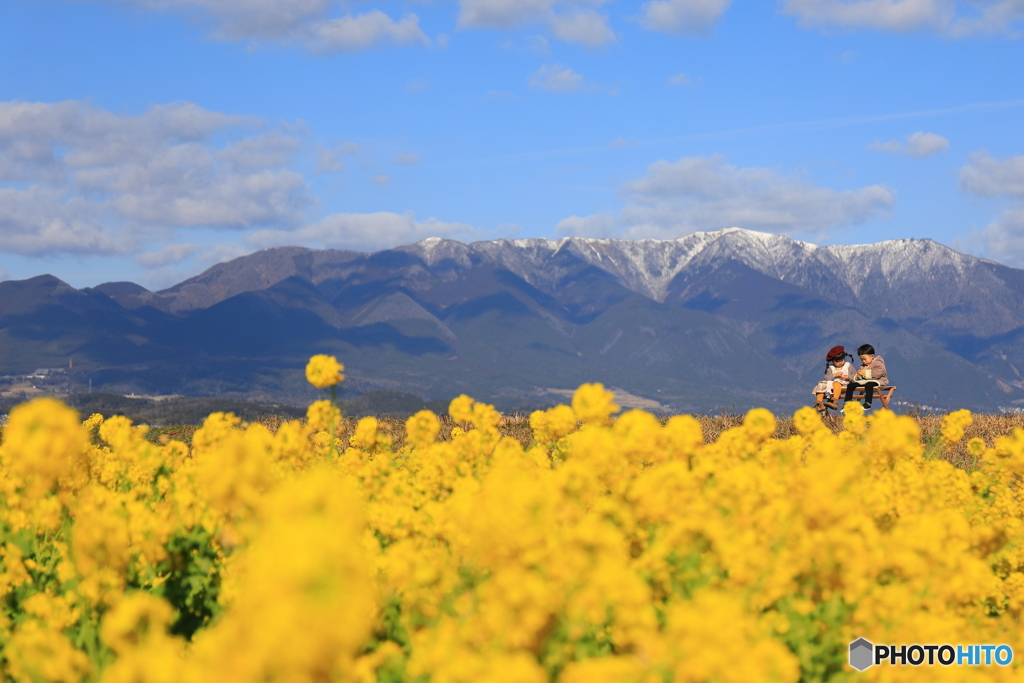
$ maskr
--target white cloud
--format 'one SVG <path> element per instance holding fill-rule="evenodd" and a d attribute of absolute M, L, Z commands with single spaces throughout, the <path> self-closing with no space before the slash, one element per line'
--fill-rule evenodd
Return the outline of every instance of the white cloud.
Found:
<path fill-rule="evenodd" d="M 621 188 L 627 204 L 618 215 L 574 216 L 561 222 L 557 228 L 561 233 L 603 236 L 673 238 L 697 231 L 736 227 L 788 235 L 817 234 L 886 216 L 894 201 L 892 192 L 879 185 L 840 191 L 815 186 L 803 178 L 781 175 L 775 170 L 763 168 L 738 168 L 727 163 L 720 154 L 709 157 L 687 157 L 675 162 L 660 161 L 648 166 L 646 177 L 623 184 Z"/>
<path fill-rule="evenodd" d="M 672 76 L 668 79 L 670 84 L 677 86 L 688 86 L 693 85 L 693 80 L 688 74 L 684 73 L 680 73 Z"/>
<path fill-rule="evenodd" d="M 697 34 L 708 30 L 722 15 L 731 3 L 731 0 L 655 0 L 645 3 L 642 7 L 641 25 L 650 30 L 674 34 Z"/>
<path fill-rule="evenodd" d="M 638 147 L 641 143 L 635 138 L 630 138 L 628 139 L 619 137 L 612 141 L 608 145 L 608 147 L 614 149 L 621 149 Z"/>
<path fill-rule="evenodd" d="M 338 3 L 334 0 L 121 0 L 126 4 L 137 6 L 154 11 L 169 11 L 195 18 L 212 27 L 214 37 L 226 40 L 266 41 L 300 45 L 314 52 L 348 52 L 365 49 L 387 43 L 398 45 L 429 44 L 430 42 L 419 27 L 416 14 L 407 14 L 397 21 L 376 9 L 357 15 L 331 16 L 332 11 Z"/>
<path fill-rule="evenodd" d="M 503 40 L 498 44 L 501 48 L 508 51 L 533 54 L 543 57 L 549 57 L 552 53 L 550 42 L 545 36 L 539 34 L 528 38 L 525 37 L 520 40 L 509 38 Z"/>
<path fill-rule="evenodd" d="M 300 141 L 295 137 L 276 131 L 270 131 L 227 144 L 220 155 L 221 159 L 230 162 L 239 168 L 249 170 L 267 168 L 280 168 L 289 164 L 300 145 Z"/>
<path fill-rule="evenodd" d="M 391 213 L 334 215 L 306 225 L 305 212 L 311 202 L 304 177 L 289 168 L 303 137 L 267 127 L 257 119 L 210 112 L 189 103 L 156 106 L 139 115 L 112 114 L 82 102 L 35 104 L 0 102 L 0 252 L 43 257 L 61 254 L 83 256 L 130 256 L 148 271 L 144 281 L 164 283 L 179 280 L 184 271 L 236 257 L 254 248 L 287 244 L 377 249 L 408 243 L 432 235 L 466 240 L 484 235 L 472 226 Z M 318 166 L 337 167 L 346 155 L 366 153 L 357 143 L 347 142 L 321 151 Z M 247 236 L 208 247 L 200 244 L 218 229 L 243 230 Z M 401 164 L 418 163 L 418 154 L 401 154 L 394 159 Z M 381 173 L 369 180 L 385 187 L 391 180 Z"/>
<path fill-rule="evenodd" d="M 252 251 L 235 242 L 226 242 L 213 245 L 205 249 L 198 254 L 196 258 L 196 262 L 207 264 L 213 264 L 226 262 L 247 254 Z"/>
<path fill-rule="evenodd" d="M 483 95 L 482 100 L 488 102 L 506 101 L 505 102 L 518 100 L 518 98 L 515 94 L 507 91 L 495 90 L 491 90 Z"/>
<path fill-rule="evenodd" d="M 919 157 L 923 157 L 930 156 L 948 149 L 949 145 L 949 140 L 938 134 L 923 132 L 919 131 L 908 136 L 906 144 L 906 153 L 912 156 Z"/>
<path fill-rule="evenodd" d="M 378 9 L 363 14 L 319 21 L 312 24 L 305 30 L 306 35 L 301 42 L 314 52 L 350 52 L 364 50 L 385 43 L 400 45 L 429 45 L 430 41 L 418 26 L 418 16 L 411 14 L 405 15 L 401 20 L 396 22 Z"/>
<path fill-rule="evenodd" d="M 1024 156 L 1011 157 L 1003 161 L 992 158 L 983 150 L 971 155 L 969 164 L 960 169 L 960 185 L 967 191 L 987 197 L 1002 195 L 1024 198 Z"/>
<path fill-rule="evenodd" d="M 199 245 L 188 243 L 175 243 L 165 245 L 154 251 L 150 251 L 139 254 L 136 258 L 137 262 L 147 268 L 157 268 L 178 263 L 195 255 L 200 249 Z"/>
<path fill-rule="evenodd" d="M 1003 209 L 998 217 L 982 230 L 971 235 L 969 241 L 981 244 L 983 254 L 1001 262 L 1024 268 L 1024 156 L 1010 157 L 1002 161 L 992 158 L 983 150 L 971 155 L 970 162 L 960 170 L 960 184 L 964 190 L 988 198 L 1007 198 L 1013 203 Z"/>
<path fill-rule="evenodd" d="M 582 76 L 566 66 L 559 64 L 545 65 L 531 75 L 529 79 L 529 84 L 532 88 L 554 92 L 569 92 L 582 90 L 585 84 Z"/>
<path fill-rule="evenodd" d="M 523 24 L 542 21 L 551 15 L 557 0 L 460 0 L 459 25 L 465 27 L 513 28 Z"/>
<path fill-rule="evenodd" d="M 420 160 L 420 156 L 418 154 L 410 153 L 403 153 L 405 154 L 400 154 L 396 157 L 395 162 L 400 165 L 413 165 L 417 164 Z"/>
<path fill-rule="evenodd" d="M 127 160 L 145 161 L 154 146 L 204 141 L 216 132 L 252 128 L 261 124 L 255 117 L 232 116 L 205 110 L 191 103 L 178 103 L 154 106 L 141 116 L 121 116 L 75 101 L 55 103 L 14 102 L 0 102 L 0 180 L 45 180 L 59 182 L 65 178 L 70 168 L 106 165 Z"/>
<path fill-rule="evenodd" d="M 551 49 L 549 41 L 543 36 L 537 35 L 530 40 L 526 47 L 527 51 L 547 58 L 551 53 Z"/>
<path fill-rule="evenodd" d="M 345 169 L 345 163 L 336 150 L 321 150 L 317 152 L 317 161 L 315 169 L 317 173 L 327 173 L 339 171 Z"/>
<path fill-rule="evenodd" d="M 1016 37 L 1020 34 L 1016 27 L 1024 18 L 1024 3 L 1019 0 L 1002 0 L 995 2 L 990 2 L 981 8 L 980 13 L 970 16 L 958 18 L 950 27 L 950 33 L 956 37 L 965 36 L 1001 34 L 1006 34 Z M 964 3 L 974 11 L 979 3 Z"/>
<path fill-rule="evenodd" d="M 617 237 L 621 235 L 621 225 L 616 216 L 609 214 L 595 214 L 590 216 L 582 217 L 573 215 L 559 222 L 557 226 L 557 233 L 564 235 L 599 238 Z"/>
<path fill-rule="evenodd" d="M 390 185 L 390 177 L 385 174 L 380 174 L 370 177 L 370 182 L 380 187 L 386 187 Z"/>
<path fill-rule="evenodd" d="M 249 246 L 259 249 L 277 246 L 300 244 L 313 248 L 340 248 L 373 251 L 412 243 L 428 237 L 435 236 L 466 241 L 472 241 L 481 237 L 481 232 L 467 224 L 442 222 L 433 218 L 423 221 L 417 220 L 412 213 L 402 214 L 380 212 L 365 214 L 333 214 L 315 223 L 296 230 L 262 230 L 249 235 L 245 241 Z"/>
<path fill-rule="evenodd" d="M 208 111 L 188 102 L 156 106 L 139 115 L 117 115 L 81 102 L 41 103 L 0 102 L 0 190 L 5 198 L 0 207 L 0 250 L 25 254 L 131 254 L 140 251 L 147 237 L 189 227 L 246 229 L 255 226 L 300 224 L 309 201 L 303 176 L 285 168 L 300 145 L 296 138 L 275 130 L 246 135 L 246 129 L 261 127 L 260 120 Z M 212 141 L 214 135 L 231 139 L 218 148 Z"/>
<path fill-rule="evenodd" d="M 592 48 L 600 47 L 615 40 L 615 34 L 608 25 L 608 17 L 588 8 L 580 8 L 580 2 L 553 0 L 460 0 L 459 25 L 465 28 L 494 28 L 509 29 L 531 24 L 547 24 L 555 37 L 566 42 L 582 44 Z M 599 5 L 604 4 L 605 0 L 591 0 L 584 4 Z M 556 12 L 556 6 L 567 6 L 564 12 Z"/>
<path fill-rule="evenodd" d="M 949 146 L 949 141 L 941 135 L 919 131 L 906 137 L 904 142 L 894 140 L 883 142 L 877 140 L 867 147 L 871 150 L 903 154 L 918 157 L 926 157 L 945 151 Z"/>
<path fill-rule="evenodd" d="M 881 142 L 880 140 L 876 140 L 868 146 L 868 149 L 874 151 L 880 151 L 894 153 L 903 153 L 905 150 L 904 144 L 898 141 L 892 140 L 885 142 Z"/>
<path fill-rule="evenodd" d="M 94 171 L 82 187 L 125 189 L 120 195 L 107 202 L 108 206 L 137 224 L 170 227 L 206 227 L 247 229 L 258 225 L 301 222 L 307 202 L 305 179 L 300 173 L 287 170 L 275 171 L 265 170 L 242 174 L 228 170 L 221 172 L 213 168 L 202 168 L 204 159 L 187 159 L 181 164 L 170 163 L 165 167 L 152 168 L 147 165 L 137 165 L 120 169 L 114 172 Z M 198 169 L 201 177 L 193 179 L 181 176 Z"/>
<path fill-rule="evenodd" d="M 80 255 L 128 255 L 139 247 L 133 235 L 118 227 L 105 224 L 96 206 L 79 197 L 65 198 L 60 191 L 50 188 L 34 186 L 24 190 L 0 187 L 0 252 L 37 256 L 44 256 L 57 253 Z"/>
<path fill-rule="evenodd" d="M 329 173 L 339 171 L 345 168 L 345 161 L 343 157 L 359 154 L 364 152 L 363 148 L 355 142 L 347 141 L 337 147 L 329 148 L 322 148 L 318 150 L 316 155 L 317 161 L 315 169 L 317 173 Z"/>
<path fill-rule="evenodd" d="M 833 26 L 850 29 L 870 29 L 903 32 L 915 30 L 927 30 L 954 37 L 993 34 L 1009 34 L 1014 32 L 1014 24 L 1024 18 L 1024 3 L 1018 0 L 785 0 L 781 12 L 798 17 L 803 25 L 824 27 Z"/>
<path fill-rule="evenodd" d="M 218 36 L 229 39 L 275 39 L 325 15 L 334 4 L 334 0 L 121 0 L 126 4 L 140 6 L 149 10 L 185 12 L 193 16 L 197 13 L 213 25 Z"/>
<path fill-rule="evenodd" d="M 974 243 L 980 243 L 982 255 L 1002 263 L 1017 267 L 1024 268 L 1024 204 L 1018 204 L 1001 212 L 998 218 L 979 232 L 973 233 L 968 240 Z"/>
<path fill-rule="evenodd" d="M 593 10 L 585 10 L 575 11 L 562 15 L 553 15 L 549 21 L 555 37 L 570 43 L 577 43 L 593 48 L 598 48 L 615 40 L 615 35 L 607 24 L 607 18 Z"/>
<path fill-rule="evenodd" d="M 903 31 L 926 27 L 937 28 L 950 22 L 953 16 L 954 3 L 948 0 L 856 0 L 850 3 L 839 0 L 786 0 L 782 9 L 782 13 L 797 16 L 805 25 L 816 26 L 834 25 L 850 28 L 868 28 Z"/>

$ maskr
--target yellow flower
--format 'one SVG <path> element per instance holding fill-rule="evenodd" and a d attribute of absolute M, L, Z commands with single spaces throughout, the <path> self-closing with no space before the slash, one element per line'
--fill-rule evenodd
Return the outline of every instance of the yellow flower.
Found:
<path fill-rule="evenodd" d="M 603 385 L 599 383 L 581 385 L 574 394 L 572 401 L 572 407 L 578 419 L 588 424 L 596 424 L 601 425 L 610 423 L 610 415 L 619 411 L 619 406 L 614 403 L 614 393 L 606 391 Z"/>
<path fill-rule="evenodd" d="M 146 640 L 164 634 L 174 618 L 174 610 L 165 600 L 147 593 L 138 591 L 127 595 L 116 604 L 103 618 L 100 634 L 101 640 L 115 652 L 122 653 Z"/>
<path fill-rule="evenodd" d="M 678 663 L 676 667 L 674 680 L 680 683 L 710 681 L 744 683 L 755 680 L 795 683 L 801 677 L 797 657 L 781 643 L 771 637 L 764 625 L 758 621 L 756 612 L 746 609 L 734 595 L 705 590 L 698 593 L 690 600 L 675 605 L 669 612 L 666 634 L 677 648 Z"/>
<path fill-rule="evenodd" d="M 72 643 L 59 628 L 45 628 L 34 620 L 29 620 L 20 625 L 14 633 L 5 651 L 11 676 L 15 681 L 46 681 L 54 683 L 78 683 L 83 680 L 90 670 L 89 657 L 83 652 L 75 649 Z"/>
<path fill-rule="evenodd" d="M 969 410 L 963 409 L 948 414 L 944 417 L 941 429 L 941 434 L 944 441 L 948 444 L 956 443 L 962 439 L 966 430 L 973 422 L 973 418 Z"/>
<path fill-rule="evenodd" d="M 311 429 L 318 431 L 329 431 L 333 428 L 335 429 L 339 428 L 341 415 L 339 410 L 329 400 L 320 400 L 311 404 L 307 410 L 307 421 Z"/>
<path fill-rule="evenodd" d="M 334 356 L 319 354 L 311 357 L 305 369 L 307 381 L 317 388 L 324 388 L 333 386 L 346 379 L 343 373 L 344 367 Z"/>
<path fill-rule="evenodd" d="M 824 425 L 822 419 L 813 408 L 806 406 L 797 411 L 794 415 L 793 420 L 794 427 L 800 434 L 810 438 L 825 438 L 829 432 L 828 428 Z"/>
<path fill-rule="evenodd" d="M 80 616 L 79 611 L 66 596 L 56 596 L 46 593 L 35 593 L 21 604 L 25 612 L 36 617 L 44 624 L 56 630 L 62 630 L 71 626 L 77 622 Z"/>
<path fill-rule="evenodd" d="M 418 449 L 423 449 L 433 444 L 440 430 L 440 425 L 435 414 L 427 409 L 418 412 L 406 421 L 407 443 Z"/>
<path fill-rule="evenodd" d="M 768 439 L 774 434 L 776 426 L 775 419 L 771 412 L 763 408 L 756 408 L 749 411 L 744 419 L 743 425 L 746 431 L 755 442 L 762 442 Z"/>
<path fill-rule="evenodd" d="M 163 683 L 424 680 L 447 683 L 792 681 L 819 678 L 830 662 L 843 661 L 850 634 L 875 634 L 879 642 L 1000 642 L 1024 650 L 1019 623 L 1024 614 L 1024 429 L 968 442 L 975 469 L 969 474 L 941 458 L 927 458 L 916 421 L 885 411 L 868 419 L 851 403 L 844 433 L 833 434 L 811 407 L 794 414 L 795 436 L 775 439 L 776 419 L 767 410 L 752 409 L 740 425 L 711 438 L 693 416 L 675 416 L 665 422 L 644 411 L 630 410 L 613 421 L 614 397 L 600 385 L 583 385 L 568 405 L 530 415 L 536 446 L 527 451 L 507 433 L 495 408 L 464 395 L 451 403 L 452 440 L 438 441 L 439 420 L 426 410 L 406 421 L 406 448 L 392 452 L 394 422 L 364 418 L 339 458 L 339 432 L 313 431 L 337 424 L 338 412 L 327 400 L 310 405 L 306 421 L 245 425 L 232 414 L 212 413 L 190 441 L 156 446 L 124 417 L 82 426 L 69 408 L 49 400 L 16 409 L 0 446 L 0 595 L 0 630 L 0 681 Z M 971 417 L 964 410 L 945 417 L 942 433 L 945 442 L 962 439 Z"/>
<path fill-rule="evenodd" d="M 360 419 L 352 436 L 350 441 L 353 446 L 367 450 L 372 449 L 376 444 L 378 433 L 378 421 L 375 417 L 370 416 Z"/>
<path fill-rule="evenodd" d="M 451 401 L 449 407 L 449 414 L 456 423 L 469 423 L 478 429 L 491 431 L 495 430 L 501 419 L 500 414 L 490 405 L 477 402 L 469 396 L 463 394 Z"/>
<path fill-rule="evenodd" d="M 645 663 L 638 657 L 630 655 L 586 659 L 582 661 L 569 663 L 559 678 L 559 683 L 655 683 L 664 679 L 655 673 L 649 664 Z"/>
<path fill-rule="evenodd" d="M 458 423 L 471 423 L 473 415 L 472 408 L 475 400 L 464 394 L 457 397 L 450 402 L 449 409 L 449 414 L 454 421 Z"/>
<path fill-rule="evenodd" d="M 344 680 L 341 674 L 352 669 L 356 656 L 366 648 L 378 612 L 368 563 L 360 538 L 364 525 L 359 493 L 326 464 L 283 484 L 264 499 L 266 518 L 252 542 L 228 569 L 237 588 L 234 597 L 218 621 L 195 638 L 190 654 L 192 671 L 185 681 L 234 681 L 239 683 Z"/>
<path fill-rule="evenodd" d="M 84 453 L 88 445 L 88 435 L 81 426 L 75 411 L 52 398 L 40 398 L 14 408 L 4 429 L 4 440 L 0 458 L 3 468 L 19 479 L 24 486 L 25 494 L 32 500 L 48 493 L 58 478 L 67 474 L 72 467 L 75 460 Z"/>
<path fill-rule="evenodd" d="M 572 409 L 564 405 L 560 405 L 545 411 L 536 411 L 530 415 L 529 421 L 536 441 L 542 444 L 550 444 L 567 435 L 576 429 L 578 422 L 575 414 Z"/>
<path fill-rule="evenodd" d="M 92 430 L 93 428 L 97 427 L 103 423 L 104 419 L 103 415 L 98 413 L 94 413 L 86 420 L 82 422 L 82 426 L 88 430 Z"/>
<path fill-rule="evenodd" d="M 844 427 L 845 431 L 858 436 L 863 435 L 867 428 L 867 420 L 863 406 L 859 402 L 851 401 L 846 403 L 844 410 Z"/>
<path fill-rule="evenodd" d="M 967 449 L 968 453 L 975 457 L 981 457 L 984 453 L 986 449 L 986 443 L 981 439 L 976 437 L 969 440 L 967 444 Z"/>
<path fill-rule="evenodd" d="M 666 456 L 672 458 L 689 459 L 704 443 L 703 433 L 699 422 L 693 417 L 689 415 L 678 415 L 670 418 L 659 435 L 659 447 L 666 452 Z"/>

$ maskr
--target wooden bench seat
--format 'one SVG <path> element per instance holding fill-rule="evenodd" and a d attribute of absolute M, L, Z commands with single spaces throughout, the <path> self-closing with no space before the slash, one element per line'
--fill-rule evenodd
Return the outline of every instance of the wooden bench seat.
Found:
<path fill-rule="evenodd" d="M 873 403 L 877 401 L 881 404 L 882 408 L 888 409 L 890 400 L 891 400 L 897 388 L 894 384 L 886 386 L 877 386 L 873 388 L 873 395 L 872 399 Z M 859 386 L 854 389 L 852 399 L 861 402 L 865 399 L 865 388 Z M 836 403 L 841 406 L 845 399 L 845 389 L 842 394 Z M 829 409 L 826 404 L 825 414 Z"/>

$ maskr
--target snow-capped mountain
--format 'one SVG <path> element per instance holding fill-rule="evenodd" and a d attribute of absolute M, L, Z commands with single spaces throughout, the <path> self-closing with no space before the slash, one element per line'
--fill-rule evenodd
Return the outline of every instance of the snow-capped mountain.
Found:
<path fill-rule="evenodd" d="M 733 259 L 761 274 L 801 288 L 841 305 L 854 305 L 883 312 L 886 317 L 928 317 L 981 300 L 994 305 L 975 322 L 985 325 L 985 333 L 1000 333 L 1015 328 L 1024 317 L 1024 272 L 987 260 L 963 254 L 930 240 L 900 239 L 865 245 L 835 245 L 822 247 L 776 235 L 733 228 L 693 234 L 674 240 L 628 240 L 583 238 L 500 240 L 468 244 L 432 238 L 398 249 L 418 255 L 429 266 L 448 259 L 465 267 L 485 257 L 549 294 L 554 294 L 561 278 L 571 271 L 577 259 L 613 275 L 623 286 L 661 303 L 668 297 L 671 284 L 682 272 L 714 267 Z"/>
<path fill-rule="evenodd" d="M 585 381 L 601 381 L 671 409 L 710 410 L 718 406 L 776 405 L 788 409 L 806 402 L 830 346 L 872 343 L 886 359 L 902 400 L 994 409 L 1024 401 L 1024 382 L 1017 359 L 1024 357 L 1024 271 L 968 256 L 928 240 L 896 240 L 868 245 L 824 247 L 766 234 L 730 228 L 666 241 L 569 238 L 484 241 L 467 244 L 435 238 L 373 254 L 291 247 L 265 250 L 221 264 L 166 290 L 153 293 L 130 283 L 112 283 L 78 292 L 54 279 L 0 284 L 15 299 L 32 295 L 49 317 L 16 315 L 0 296 L 0 332 L 7 326 L 10 352 L 0 355 L 1 372 L 12 372 L 19 353 L 35 354 L 41 367 L 48 348 L 65 355 L 75 344 L 96 365 L 126 383 L 121 367 L 134 362 L 133 380 L 178 393 L 204 390 L 198 375 L 211 372 L 244 394 L 256 385 L 280 389 L 310 353 L 331 351 L 343 358 L 355 389 L 398 388 L 433 399 L 464 392 L 509 406 L 542 403 Z M 62 346 L 54 341 L 62 332 L 53 329 L 48 346 L 17 326 L 53 324 L 52 306 L 60 304 L 83 318 Z M 94 317 L 80 313 L 97 306 Z"/>

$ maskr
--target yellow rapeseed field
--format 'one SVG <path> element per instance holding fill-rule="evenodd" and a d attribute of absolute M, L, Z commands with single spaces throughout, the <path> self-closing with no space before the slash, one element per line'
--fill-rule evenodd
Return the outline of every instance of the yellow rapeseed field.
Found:
<path fill-rule="evenodd" d="M 858 680 L 1021 680 L 1017 659 L 1008 666 L 875 666 L 859 673 L 847 664 L 848 643 L 861 636 L 874 643 L 1005 644 L 1024 657 L 1020 618 L 1024 603 L 1024 430 L 966 446 L 979 465 L 970 473 L 926 452 L 916 422 L 884 410 L 868 418 L 853 405 L 841 433 L 832 433 L 810 407 L 795 413 L 793 437 L 775 439 L 776 419 L 761 408 L 708 444 L 696 418 L 678 415 L 664 423 L 642 411 L 618 412 L 612 394 L 599 385 L 583 385 L 568 405 L 530 415 L 534 446 L 500 434 L 498 412 L 463 395 L 450 404 L 454 438 L 440 442 L 438 418 L 425 410 L 409 419 L 400 449 L 371 417 L 349 429 L 330 399 L 312 404 L 306 420 L 282 423 L 275 431 L 220 413 L 209 416 L 188 444 L 153 444 L 125 418 L 80 418 L 57 400 L 38 399 L 11 412 L 0 453 L 0 680 L 123 683 L 325 682 L 540 683 L 657 683 Z M 305 375 L 316 386 L 327 390 L 343 378 L 340 362 L 317 355 Z M 961 440 L 973 417 L 960 410 L 942 423 L 940 449 Z"/>

